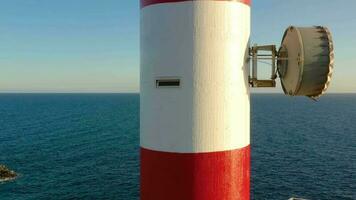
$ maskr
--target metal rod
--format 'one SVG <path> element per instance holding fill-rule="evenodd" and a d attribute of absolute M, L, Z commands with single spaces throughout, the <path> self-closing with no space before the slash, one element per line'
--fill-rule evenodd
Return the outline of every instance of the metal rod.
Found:
<path fill-rule="evenodd" d="M 286 61 L 293 59 L 291 58 L 275 58 L 275 60 L 288 60 Z M 273 60 L 272 56 L 271 58 L 257 58 L 257 60 Z"/>
<path fill-rule="evenodd" d="M 252 71 L 252 77 L 253 79 L 257 79 L 257 49 L 256 51 L 257 45 L 256 45 L 252 48 L 253 56 L 253 60 L 252 64 L 253 62 Z"/>
<path fill-rule="evenodd" d="M 273 56 L 273 54 L 259 54 L 256 56 Z"/>
<path fill-rule="evenodd" d="M 275 46 L 273 46 L 272 49 L 272 66 L 271 79 L 275 79 L 276 65 L 276 53 Z"/>

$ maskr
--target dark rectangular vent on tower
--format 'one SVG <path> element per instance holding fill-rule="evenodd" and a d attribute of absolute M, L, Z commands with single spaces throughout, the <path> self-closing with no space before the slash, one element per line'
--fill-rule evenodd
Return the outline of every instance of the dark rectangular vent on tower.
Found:
<path fill-rule="evenodd" d="M 156 80 L 156 86 L 157 88 L 164 87 L 180 87 L 180 79 L 176 78 L 160 78 Z"/>

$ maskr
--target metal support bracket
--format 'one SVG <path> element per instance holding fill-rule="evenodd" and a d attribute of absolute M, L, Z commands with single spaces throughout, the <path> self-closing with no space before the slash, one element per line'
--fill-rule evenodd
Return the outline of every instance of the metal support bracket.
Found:
<path fill-rule="evenodd" d="M 250 74 L 249 78 L 249 82 L 252 88 L 253 87 L 276 87 L 276 83 L 275 79 L 277 78 L 277 74 L 276 65 L 277 55 L 276 46 L 274 45 L 270 45 L 260 46 L 254 45 L 250 50 L 249 54 L 252 59 L 252 77 Z M 261 60 L 271 60 L 271 67 L 272 65 L 271 73 L 271 79 L 267 80 L 259 80 L 257 76 L 258 68 L 258 61 Z M 270 52 L 270 54 L 258 54 L 259 51 Z"/>

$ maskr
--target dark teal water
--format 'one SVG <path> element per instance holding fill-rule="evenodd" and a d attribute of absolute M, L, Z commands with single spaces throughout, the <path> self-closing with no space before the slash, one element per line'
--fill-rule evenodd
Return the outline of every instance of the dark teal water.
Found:
<path fill-rule="evenodd" d="M 21 177 L 14 181 L 0 184 L 0 200 L 83 199 L 138 199 L 139 187 L 138 135 L 139 131 L 139 96 L 124 94 L 83 94 L 79 95 L 69 94 L 24 94 L 14 95 L 0 94 L 0 163 L 5 164 L 20 173 Z M 316 102 L 303 98 L 292 98 L 279 95 L 252 95 L 252 197 L 257 200 L 264 199 L 283 200 L 293 197 L 301 197 L 309 199 L 356 199 L 356 95 L 329 95 Z"/>

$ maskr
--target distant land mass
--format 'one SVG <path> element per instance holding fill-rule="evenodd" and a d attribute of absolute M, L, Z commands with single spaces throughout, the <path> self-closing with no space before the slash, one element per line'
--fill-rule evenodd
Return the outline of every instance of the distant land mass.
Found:
<path fill-rule="evenodd" d="M 4 165 L 0 165 L 0 182 L 2 182 L 12 180 L 16 178 L 17 176 L 17 174 L 13 171 L 9 169 L 5 166 Z"/>

